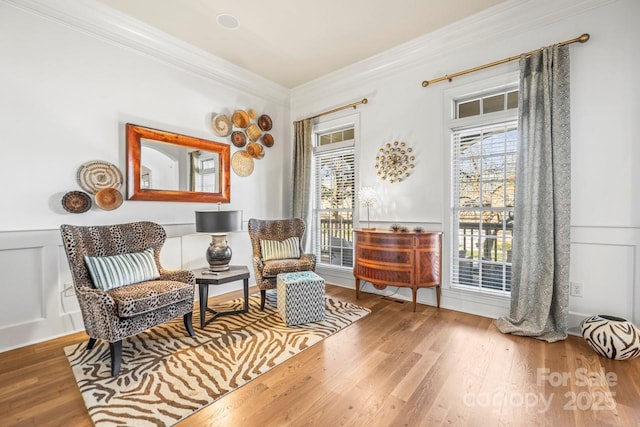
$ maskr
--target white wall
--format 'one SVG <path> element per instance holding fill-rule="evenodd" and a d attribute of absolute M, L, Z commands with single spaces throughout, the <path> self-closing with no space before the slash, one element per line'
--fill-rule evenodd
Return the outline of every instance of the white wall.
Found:
<path fill-rule="evenodd" d="M 448 143 L 445 123 L 449 113 L 444 106 L 448 92 L 482 80 L 494 80 L 518 71 L 518 64 L 514 62 L 423 88 L 421 82 L 575 37 L 588 31 L 592 39 L 585 45 L 571 45 L 572 161 L 572 255 L 571 280 L 583 284 L 584 296 L 570 298 L 571 326 L 575 327 L 582 318 L 594 313 L 610 313 L 640 322 L 640 153 L 634 121 L 639 111 L 640 87 L 636 75 L 640 65 L 637 45 L 640 40 L 640 2 L 634 1 L 512 1 L 293 90 L 291 108 L 292 120 L 368 97 L 369 104 L 358 107 L 362 135 L 357 144 L 360 186 L 374 186 L 383 194 L 384 204 L 371 211 L 371 219 L 384 229 L 392 223 L 419 224 L 429 229 L 443 230 L 448 238 Z M 385 142 L 402 140 L 415 149 L 416 169 L 412 176 L 401 183 L 391 184 L 378 180 L 373 167 L 377 151 Z M 508 313 L 509 301 L 449 289 L 449 244 L 445 247 L 443 307 L 495 317 Z M 351 272 L 331 270 L 325 273 L 336 282 L 353 287 Z M 422 289 L 418 294 L 419 301 L 434 305 L 434 291 Z M 411 292 L 401 288 L 396 295 L 409 300 Z M 366 220 L 366 211 L 362 210 L 358 218 Z"/>
<path fill-rule="evenodd" d="M 282 192 L 284 177 L 282 164 L 288 156 L 286 148 L 290 130 L 288 102 L 280 102 L 277 96 L 253 94 L 250 88 L 264 84 L 255 76 L 239 73 L 237 87 L 245 83 L 249 89 L 244 91 L 227 83 L 181 68 L 115 41 L 86 32 L 53 18 L 47 18 L 0 0 L 0 137 L 2 164 L 0 171 L 0 281 L 2 289 L 0 310 L 0 351 L 83 329 L 74 295 L 65 290 L 71 281 L 58 229 L 61 224 L 94 225 L 149 220 L 162 224 L 173 233 L 161 256 L 168 267 L 196 268 L 206 265 L 204 254 L 211 237 L 194 234 L 194 211 L 215 208 L 213 204 L 127 201 L 117 210 L 103 211 L 95 206 L 85 214 L 71 214 L 62 209 L 61 198 L 66 192 L 81 189 L 76 181 L 76 172 L 83 163 L 92 160 L 108 161 L 118 166 L 124 175 L 124 124 L 128 122 L 212 140 L 229 143 L 229 138 L 220 138 L 212 130 L 210 122 L 213 113 L 230 113 L 236 108 L 253 108 L 272 117 L 275 143 L 262 160 L 256 162 L 253 174 L 245 178 L 231 175 L 231 203 L 222 208 L 242 210 L 245 222 L 251 217 L 274 218 L 283 216 Z M 244 232 L 230 235 L 230 244 L 234 251 L 233 263 L 251 265 L 251 250 L 248 236 Z M 55 2 L 54 6 L 65 5 L 74 10 L 82 10 L 83 3 Z M 210 290 L 213 294 L 242 287 L 239 283 Z M 274 88 L 281 91 L 283 100 L 288 98 L 288 90 Z"/>

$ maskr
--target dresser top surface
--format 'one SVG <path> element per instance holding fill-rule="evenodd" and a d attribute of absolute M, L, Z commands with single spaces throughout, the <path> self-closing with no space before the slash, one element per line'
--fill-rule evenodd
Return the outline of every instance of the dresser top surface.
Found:
<path fill-rule="evenodd" d="M 420 232 L 412 231 L 394 231 L 386 229 L 353 229 L 354 233 L 368 233 L 383 234 L 406 235 L 410 235 L 433 234 L 442 234 L 442 231 L 435 231 L 425 230 Z"/>

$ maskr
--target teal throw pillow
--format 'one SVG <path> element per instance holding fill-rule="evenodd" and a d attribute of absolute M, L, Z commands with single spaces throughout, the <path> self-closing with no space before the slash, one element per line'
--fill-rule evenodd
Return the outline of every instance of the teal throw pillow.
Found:
<path fill-rule="evenodd" d="M 152 247 L 140 252 L 101 257 L 83 256 L 94 286 L 103 290 L 108 290 L 130 284 L 137 283 L 158 278 L 160 276 L 154 258 L 154 252 Z"/>

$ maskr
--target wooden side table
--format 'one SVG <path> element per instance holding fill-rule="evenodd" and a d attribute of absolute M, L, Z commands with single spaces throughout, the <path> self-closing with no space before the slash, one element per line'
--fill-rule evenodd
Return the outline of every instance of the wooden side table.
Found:
<path fill-rule="evenodd" d="M 230 266 L 229 270 L 221 272 L 210 272 L 208 268 L 202 268 L 193 271 L 199 288 L 200 314 L 200 327 L 203 328 L 217 317 L 245 313 L 249 312 L 248 280 L 250 276 L 249 269 L 245 266 Z M 235 310 L 223 312 L 218 312 L 207 307 L 208 303 L 208 289 L 209 285 L 219 285 L 231 282 L 243 279 L 244 295 L 244 306 L 242 310 Z M 213 313 L 213 317 L 205 321 L 205 315 L 207 311 Z"/>

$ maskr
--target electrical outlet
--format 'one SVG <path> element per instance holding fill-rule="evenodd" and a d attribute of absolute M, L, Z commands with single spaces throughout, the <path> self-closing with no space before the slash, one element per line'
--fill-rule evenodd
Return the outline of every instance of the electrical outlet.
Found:
<path fill-rule="evenodd" d="M 571 282 L 570 289 L 570 295 L 576 297 L 583 297 L 583 285 L 580 283 L 575 282 Z"/>

